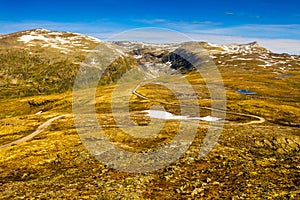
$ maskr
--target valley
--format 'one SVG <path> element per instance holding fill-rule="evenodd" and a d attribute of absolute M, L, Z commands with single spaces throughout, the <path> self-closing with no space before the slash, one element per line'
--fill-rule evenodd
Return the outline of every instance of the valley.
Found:
<path fill-rule="evenodd" d="M 75 33 L 51 31 L 43 29 L 35 29 L 0 36 L 0 199 L 28 199 L 32 197 L 40 199 L 202 199 L 297 199 L 300 195 L 300 128 L 300 56 L 274 53 L 255 42 L 247 44 L 220 45 L 203 42 L 196 42 L 207 52 L 200 61 L 203 67 L 209 67 L 208 63 L 213 63 L 219 71 L 222 79 L 201 76 L 192 64 L 175 52 L 182 44 L 157 44 L 123 41 L 106 42 L 87 36 Z M 191 130 L 197 130 L 194 139 L 183 155 L 166 167 L 151 172 L 131 173 L 118 170 L 99 161 L 92 155 L 78 131 L 74 109 L 74 83 L 79 71 L 85 69 L 89 77 L 81 80 L 79 102 L 94 107 L 97 122 L 111 143 L 126 151 L 136 153 L 151 152 L 169 145 L 181 128 L 187 133 Z M 214 148 L 203 157 L 199 156 L 209 128 L 214 127 L 222 129 Z M 106 62 L 109 52 L 101 51 L 101 45 L 112 47 L 119 56 L 101 72 L 88 68 L 87 63 Z M 161 128 L 156 135 L 143 136 L 155 123 L 160 124 Z M 215 91 L 211 90 L 222 84 L 225 90 L 223 99 L 212 95 Z M 170 118 L 154 118 L 148 110 L 164 111 Z M 88 117 L 93 114 L 79 106 L 82 115 Z M 94 100 L 83 98 L 92 95 L 90 85 L 94 85 Z M 187 144 L 189 140 L 182 136 L 178 146 Z M 237 90 L 248 90 L 253 94 L 241 94 Z M 141 81 L 139 69 L 148 80 Z M 94 125 L 95 121 L 87 121 L 86 127 Z M 213 121 L 214 117 L 221 119 L 222 124 Z M 198 120 L 181 120 L 186 116 Z M 171 91 L 172 87 L 177 87 L 178 94 Z M 127 122 L 128 117 L 134 122 L 134 126 Z M 127 72 L 132 72 L 131 76 L 123 78 Z M 184 107 L 188 114 L 181 112 Z M 211 86 L 207 85 L 207 80 L 211 81 Z M 193 93 L 189 92 L 187 88 L 192 88 Z M 129 107 L 124 103 L 127 98 Z M 100 73 L 102 79 L 96 79 Z M 190 115 L 197 112 L 199 116 Z M 185 124 L 183 129 L 179 123 Z"/>

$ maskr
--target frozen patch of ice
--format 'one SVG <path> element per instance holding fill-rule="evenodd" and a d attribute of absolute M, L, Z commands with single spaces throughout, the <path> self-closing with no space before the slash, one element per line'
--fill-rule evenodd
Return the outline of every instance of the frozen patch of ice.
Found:
<path fill-rule="evenodd" d="M 145 116 L 148 116 L 152 118 L 163 119 L 186 119 L 189 117 L 187 116 L 178 116 L 174 115 L 171 113 L 165 111 L 157 110 L 144 110 L 143 112 L 149 113 Z"/>
<path fill-rule="evenodd" d="M 175 115 L 169 112 L 158 110 L 145 110 L 142 112 L 146 112 L 147 113 L 146 116 L 148 116 L 152 118 L 161 119 L 166 119 L 168 120 L 172 119 L 189 120 L 199 120 L 211 122 L 216 121 L 220 121 L 223 119 L 221 118 L 209 116 L 203 117 L 195 117 L 185 116 Z"/>

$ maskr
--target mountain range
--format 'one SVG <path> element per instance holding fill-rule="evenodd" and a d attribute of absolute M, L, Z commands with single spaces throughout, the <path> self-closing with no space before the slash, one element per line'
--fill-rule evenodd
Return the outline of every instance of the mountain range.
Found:
<path fill-rule="evenodd" d="M 1 96 L 7 97 L 12 96 L 25 96 L 37 94 L 47 94 L 55 92 L 63 92 L 71 89 L 76 73 L 88 54 L 97 51 L 95 49 L 98 45 L 112 42 L 105 42 L 95 38 L 77 33 L 52 31 L 41 29 L 34 29 L 0 36 L 0 61 L 1 65 L 0 72 L 0 80 Z M 218 45 L 205 42 L 198 42 L 204 48 L 218 67 L 224 68 L 229 67 L 235 67 L 236 69 L 267 70 L 279 76 L 287 76 L 291 71 L 298 70 L 300 59 L 300 55 L 276 54 L 262 47 L 256 42 L 245 44 Z M 104 78 L 103 84 L 107 84 L 116 79 L 110 77 L 119 76 L 118 71 L 130 69 L 130 65 L 143 65 L 154 74 L 157 69 L 165 70 L 176 69 L 182 72 L 187 71 L 191 71 L 189 63 L 181 61 L 175 54 L 171 55 L 172 51 L 177 48 L 181 44 L 153 44 L 141 42 L 116 41 L 112 43 L 125 49 L 126 53 L 124 57 L 120 58 L 118 61 L 118 69 L 110 70 L 115 72 L 113 76 L 112 72 L 105 75 L 111 78 Z M 151 69 L 155 63 L 154 69 Z"/>

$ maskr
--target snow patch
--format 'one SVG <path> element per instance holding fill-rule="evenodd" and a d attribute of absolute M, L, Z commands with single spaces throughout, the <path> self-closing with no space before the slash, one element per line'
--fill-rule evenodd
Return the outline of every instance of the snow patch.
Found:
<path fill-rule="evenodd" d="M 68 32 L 52 32 L 47 30 L 41 29 L 37 29 L 29 32 L 25 32 L 28 33 L 19 37 L 18 40 L 19 41 L 23 42 L 29 46 L 33 46 L 40 45 L 43 47 L 50 47 L 60 49 L 64 53 L 68 52 L 72 48 L 80 47 L 83 48 L 89 48 L 86 44 L 86 40 L 95 42 L 99 43 L 100 41 L 101 40 L 88 36 L 87 36 L 80 34 Z M 66 33 L 73 34 L 71 35 L 66 35 Z"/>
<path fill-rule="evenodd" d="M 255 59 L 249 58 L 236 58 L 236 60 L 241 60 L 246 61 L 253 60 Z"/>
<path fill-rule="evenodd" d="M 145 110 L 142 112 L 146 112 L 147 113 L 146 116 L 148 116 L 152 118 L 163 119 L 186 119 L 189 117 L 185 116 L 177 116 L 172 114 L 172 113 L 164 111 L 158 110 Z"/>
<path fill-rule="evenodd" d="M 134 55 L 135 58 L 138 59 L 142 58 L 142 55 Z"/>
<path fill-rule="evenodd" d="M 37 111 L 39 112 L 35 113 L 35 115 L 39 115 L 44 111 Z"/>
<path fill-rule="evenodd" d="M 165 119 L 169 120 L 173 119 L 178 120 L 199 120 L 211 122 L 216 121 L 220 121 L 223 119 L 221 118 L 209 116 L 203 117 L 195 117 L 185 116 L 175 115 L 171 113 L 166 111 L 156 110 L 145 110 L 142 112 L 146 112 L 147 113 L 146 116 L 148 116 L 152 118 L 161 119 Z"/>
<path fill-rule="evenodd" d="M 223 119 L 221 118 L 209 116 L 207 116 L 205 117 L 199 118 L 200 120 L 205 121 L 213 122 L 214 121 L 219 121 Z"/>
<path fill-rule="evenodd" d="M 48 42 L 48 39 L 46 38 L 42 35 L 24 35 L 18 38 L 20 39 L 17 41 L 24 41 L 22 42 L 27 43 L 33 40 L 41 40 L 47 42 Z"/>

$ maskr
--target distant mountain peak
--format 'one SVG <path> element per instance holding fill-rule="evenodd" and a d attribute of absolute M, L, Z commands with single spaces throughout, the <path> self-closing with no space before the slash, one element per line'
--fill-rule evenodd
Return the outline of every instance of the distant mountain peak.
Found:
<path fill-rule="evenodd" d="M 257 41 L 254 41 L 254 42 L 243 44 L 225 44 L 221 45 L 209 43 L 201 43 L 204 47 L 206 49 L 211 53 L 214 54 L 236 54 L 240 53 L 244 54 L 261 53 L 271 53 L 271 51 L 263 47 L 261 47 Z"/>
<path fill-rule="evenodd" d="M 62 53 L 67 54 L 71 52 L 76 52 L 80 51 L 84 52 L 88 52 L 95 48 L 101 41 L 99 39 L 89 36 L 77 33 L 67 32 L 54 31 L 41 28 L 37 28 L 35 29 L 27 30 L 1 36 L 0 39 L 3 40 L 3 44 L 10 46 L 19 47 L 25 49 L 30 49 L 38 47 L 46 48 L 50 48 L 58 50 Z"/>
<path fill-rule="evenodd" d="M 43 49 L 48 47 L 57 49 L 63 53 L 67 54 L 72 51 L 78 51 L 89 52 L 101 42 L 99 39 L 89 36 L 82 34 L 70 32 L 64 32 L 48 30 L 43 28 L 37 28 L 35 29 L 27 30 L 5 35 L 1 35 L 0 38 L 2 40 L 7 38 L 7 45 L 11 44 L 12 46 L 16 46 L 20 45 L 22 48 L 25 44 L 25 48 L 29 47 L 41 46 Z M 245 44 L 214 44 L 206 42 L 198 42 L 211 54 L 238 54 L 267 53 L 271 53 L 271 51 L 263 47 L 261 47 L 257 41 L 256 41 Z M 118 42 L 116 43 L 127 48 L 147 48 L 164 49 L 173 50 L 177 48 L 179 44 L 154 44 L 143 42 Z M 19 42 L 18 45 L 11 43 L 9 38 L 14 38 L 15 41 Z"/>

